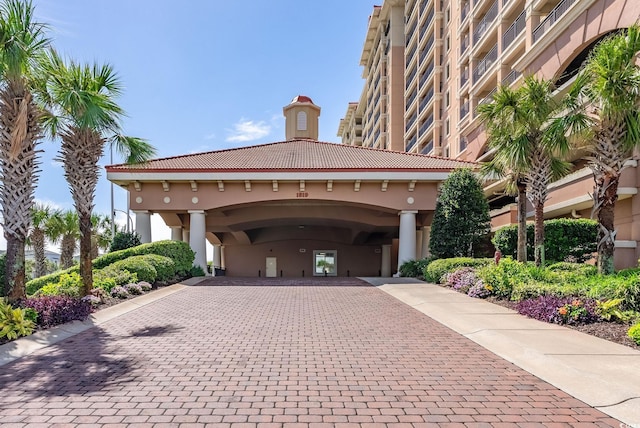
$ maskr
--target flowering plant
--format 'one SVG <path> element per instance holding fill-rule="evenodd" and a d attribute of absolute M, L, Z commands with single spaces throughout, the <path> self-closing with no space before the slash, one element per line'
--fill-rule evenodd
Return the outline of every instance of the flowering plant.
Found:
<path fill-rule="evenodd" d="M 129 294 L 134 295 L 139 295 L 143 293 L 143 289 L 142 288 L 139 284 L 135 283 L 130 283 L 124 286 L 124 287 Z"/>
<path fill-rule="evenodd" d="M 118 287 L 114 287 L 111 291 L 111 296 L 114 297 L 118 298 L 125 299 L 129 296 L 129 293 L 125 287 L 121 286 L 116 286 Z"/>
<path fill-rule="evenodd" d="M 152 289 L 152 285 L 149 282 L 145 281 L 142 281 L 138 282 L 138 284 L 142 289 L 144 292 L 149 291 Z"/>

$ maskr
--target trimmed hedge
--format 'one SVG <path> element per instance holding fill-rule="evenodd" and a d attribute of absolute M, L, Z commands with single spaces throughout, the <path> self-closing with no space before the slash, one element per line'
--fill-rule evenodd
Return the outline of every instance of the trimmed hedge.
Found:
<path fill-rule="evenodd" d="M 172 279 L 176 276 L 175 262 L 171 258 L 154 254 L 149 254 L 142 256 L 148 262 L 156 269 L 157 273 L 156 281 L 166 281 Z"/>
<path fill-rule="evenodd" d="M 58 283 L 62 275 L 68 274 L 79 273 L 79 265 L 75 265 L 67 269 L 58 271 L 57 271 L 48 275 L 45 275 L 31 280 L 26 283 L 26 295 L 33 295 L 37 291 L 46 285 L 52 283 Z"/>
<path fill-rule="evenodd" d="M 570 258 L 580 262 L 587 260 L 597 249 L 597 235 L 598 225 L 597 221 L 588 219 L 570 219 L 563 218 L 544 221 L 545 235 L 545 260 L 552 262 L 560 262 Z M 501 251 L 504 256 L 517 257 L 517 225 L 512 225 L 501 228 L 496 232 L 492 241 L 495 247 Z M 528 260 L 534 260 L 534 224 L 527 224 L 527 252 Z"/>
<path fill-rule="evenodd" d="M 137 256 L 132 256 L 126 259 L 118 261 L 112 264 L 113 267 L 126 270 L 133 274 L 136 274 L 138 281 L 146 281 L 150 283 L 155 283 L 157 276 L 157 272 L 155 268 L 148 260 L 146 255 L 139 255 Z"/>
<path fill-rule="evenodd" d="M 101 269 L 118 261 L 123 260 L 129 257 L 148 254 L 154 254 L 167 257 L 173 260 L 175 267 L 175 271 L 177 275 L 185 275 L 189 273 L 195 259 L 194 254 L 188 243 L 180 241 L 164 240 L 145 244 L 135 247 L 109 253 L 97 258 L 93 262 L 94 269 Z"/>
<path fill-rule="evenodd" d="M 424 279 L 429 282 L 439 283 L 444 274 L 452 272 L 462 267 L 472 267 L 477 268 L 486 266 L 494 263 L 494 259 L 476 259 L 468 257 L 460 257 L 456 258 L 451 258 L 434 260 L 428 264 L 424 270 Z"/>

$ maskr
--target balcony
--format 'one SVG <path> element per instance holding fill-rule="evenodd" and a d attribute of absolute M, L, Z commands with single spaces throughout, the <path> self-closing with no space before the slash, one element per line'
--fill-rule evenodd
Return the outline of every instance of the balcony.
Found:
<path fill-rule="evenodd" d="M 413 82 L 414 79 L 417 73 L 417 67 L 414 67 L 407 77 L 406 78 L 405 90 L 409 88 Z"/>
<path fill-rule="evenodd" d="M 405 65 L 407 68 L 408 66 L 411 62 L 412 61 L 417 49 L 417 45 L 414 45 L 413 47 L 406 56 L 406 60 Z"/>
<path fill-rule="evenodd" d="M 424 47 L 420 52 L 420 61 L 424 61 L 428 53 L 431 49 L 434 44 L 435 39 L 434 39 L 433 35 L 432 35 Z"/>
<path fill-rule="evenodd" d="M 468 15 L 469 15 L 470 8 L 470 4 L 469 2 L 465 2 L 465 3 L 462 7 L 461 13 L 461 17 L 460 22 L 463 23 Z"/>
<path fill-rule="evenodd" d="M 468 114 L 470 110 L 469 107 L 469 101 L 465 101 L 460 107 L 460 120 L 464 119 Z"/>
<path fill-rule="evenodd" d="M 468 67 L 465 67 L 460 76 L 460 88 L 464 87 L 467 82 L 468 82 L 469 78 L 469 72 Z"/>
<path fill-rule="evenodd" d="M 526 13 L 524 10 L 516 19 L 513 23 L 505 32 L 502 37 L 502 52 L 504 52 L 513 42 L 526 28 Z"/>
<path fill-rule="evenodd" d="M 487 31 L 490 25 L 495 19 L 498 13 L 498 0 L 496 0 L 491 6 L 487 12 L 481 20 L 477 23 L 474 31 L 473 40 L 474 45 L 476 45 L 480 39 Z"/>
<path fill-rule="evenodd" d="M 505 77 L 504 77 L 501 83 L 504 85 L 510 85 L 513 83 L 520 77 L 521 73 L 515 70 L 513 70 Z"/>
<path fill-rule="evenodd" d="M 430 2 L 430 0 L 422 0 L 420 3 L 419 10 L 420 14 L 422 14 Z"/>
<path fill-rule="evenodd" d="M 420 113 L 423 111 L 433 98 L 434 94 L 434 88 L 432 87 L 425 95 L 421 100 L 419 105 L 419 109 Z"/>
<path fill-rule="evenodd" d="M 485 56 L 476 66 L 473 71 L 473 83 L 477 83 L 480 79 L 497 60 L 497 43 Z"/>
<path fill-rule="evenodd" d="M 405 47 L 408 47 L 416 32 L 415 30 L 418 22 L 417 18 L 411 26 L 407 31 L 405 34 Z"/>
<path fill-rule="evenodd" d="M 468 145 L 468 140 L 466 137 L 462 136 L 461 135 L 459 142 L 459 153 L 460 153 L 466 149 Z"/>
<path fill-rule="evenodd" d="M 434 145 L 434 141 L 432 140 L 430 140 L 423 148 L 420 152 L 422 154 L 428 154 L 432 152 Z"/>
<path fill-rule="evenodd" d="M 414 89 L 411 94 L 407 99 L 405 107 L 405 110 L 408 111 L 410 107 L 413 103 L 417 96 L 417 89 Z"/>
<path fill-rule="evenodd" d="M 537 42 L 542 36 L 545 32 L 549 30 L 555 23 L 577 0 L 562 0 L 549 14 L 533 31 L 532 35 L 533 43 Z"/>
<path fill-rule="evenodd" d="M 431 8 L 423 25 L 421 25 L 420 32 L 420 38 L 422 39 L 423 36 L 426 31 L 430 26 L 434 18 L 435 13 L 433 8 Z"/>
<path fill-rule="evenodd" d="M 405 133 L 406 132 L 415 124 L 417 117 L 417 112 L 415 112 L 407 122 L 405 129 Z"/>
<path fill-rule="evenodd" d="M 417 137 L 415 134 L 409 141 L 406 146 L 405 152 L 410 152 L 416 144 L 417 142 Z"/>
<path fill-rule="evenodd" d="M 496 92 L 498 88 L 495 88 L 486 95 L 483 99 L 481 99 L 476 107 L 475 111 L 475 115 L 477 115 L 478 111 L 478 107 L 482 106 L 481 105 L 493 102 L 493 96 Z"/>
<path fill-rule="evenodd" d="M 431 114 L 426 120 L 421 123 L 419 130 L 419 135 L 423 135 L 431 126 L 433 124 L 434 118 L 433 114 Z"/>
<path fill-rule="evenodd" d="M 461 56 L 466 52 L 470 45 L 470 38 L 468 34 L 466 34 L 462 40 L 460 48 L 460 54 Z"/>
<path fill-rule="evenodd" d="M 420 87 L 424 86 L 426 82 L 430 77 L 433 73 L 434 69 L 434 65 L 433 61 L 432 61 L 421 75 L 419 83 L 420 83 Z"/>

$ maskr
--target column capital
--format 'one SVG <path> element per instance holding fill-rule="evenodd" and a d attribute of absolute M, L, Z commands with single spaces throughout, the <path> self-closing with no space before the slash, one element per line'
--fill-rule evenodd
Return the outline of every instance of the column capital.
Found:
<path fill-rule="evenodd" d="M 151 211 L 147 210 L 137 210 L 131 209 L 132 212 L 138 214 L 151 214 Z"/>
<path fill-rule="evenodd" d="M 190 214 L 205 214 L 206 216 L 206 212 L 203 210 L 188 210 L 187 212 Z"/>
<path fill-rule="evenodd" d="M 407 214 L 416 214 L 419 212 L 416 210 L 403 210 L 399 212 L 398 215 Z"/>

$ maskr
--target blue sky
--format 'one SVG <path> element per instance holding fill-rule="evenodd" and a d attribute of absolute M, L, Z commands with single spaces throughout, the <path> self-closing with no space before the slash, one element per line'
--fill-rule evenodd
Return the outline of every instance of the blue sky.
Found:
<path fill-rule="evenodd" d="M 370 13 L 374 4 L 371 0 L 331 0 L 315 1 L 295 0 L 255 1 L 184 0 L 180 2 L 165 0 L 33 0 L 38 20 L 49 24 L 54 46 L 64 55 L 83 62 L 110 63 L 118 73 L 125 87 L 120 103 L 127 113 L 123 126 L 126 134 L 146 138 L 155 146 L 160 157 L 280 141 L 284 139 L 282 108 L 297 94 L 310 96 L 322 109 L 320 120 L 320 141 L 339 142 L 336 130 L 349 102 L 358 100 L 363 87 L 362 68 L 359 63 Z M 72 208 L 72 202 L 61 166 L 53 161 L 59 143 L 47 141 L 43 144 L 42 171 L 36 194 L 38 200 L 66 209 Z M 96 195 L 96 212 L 108 214 L 110 210 L 109 185 L 103 172 Z M 126 193 L 116 188 L 115 208 L 126 210 Z M 108 164 L 108 153 L 102 164 Z M 0 248 L 7 247 L 2 239 Z"/>

